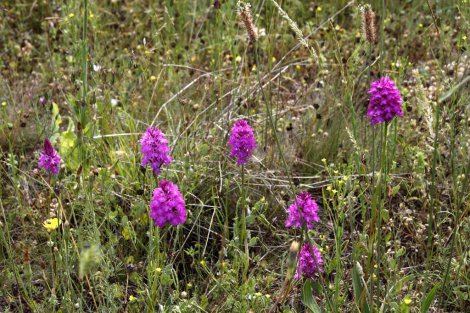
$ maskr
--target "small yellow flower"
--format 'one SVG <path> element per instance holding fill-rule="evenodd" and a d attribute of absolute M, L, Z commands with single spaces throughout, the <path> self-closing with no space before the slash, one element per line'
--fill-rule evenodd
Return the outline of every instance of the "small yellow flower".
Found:
<path fill-rule="evenodd" d="M 129 302 L 134 302 L 138 300 L 138 298 L 132 295 L 130 295 L 129 298 Z"/>
<path fill-rule="evenodd" d="M 412 303 L 412 299 L 407 295 L 406 297 L 405 295 L 404 302 L 406 305 L 410 305 Z"/>
<path fill-rule="evenodd" d="M 8 104 L 7 103 L 6 101 L 2 101 L 1 105 L 4 107 Z"/>
<path fill-rule="evenodd" d="M 332 186 L 330 184 L 326 189 L 328 190 L 326 191 L 331 191 L 332 190 Z"/>
<path fill-rule="evenodd" d="M 235 59 L 235 60 L 237 63 L 241 62 L 242 59 L 241 56 L 238 55 Z"/>
<path fill-rule="evenodd" d="M 155 81 L 156 80 L 156 76 L 152 75 L 150 78 L 151 81 Z"/>
<path fill-rule="evenodd" d="M 276 59 L 273 55 L 272 60 L 272 62 L 275 63 L 276 61 Z"/>
<path fill-rule="evenodd" d="M 318 7 L 317 8 L 317 12 L 321 12 L 322 11 L 322 7 L 320 6 Z"/>
<path fill-rule="evenodd" d="M 201 264 L 199 265 L 206 266 L 206 262 L 203 260 L 201 260 L 200 263 Z"/>
<path fill-rule="evenodd" d="M 161 273 L 162 269 L 160 268 L 156 268 L 156 270 L 155 270 L 157 273 Z"/>
<path fill-rule="evenodd" d="M 253 73 L 255 71 L 256 71 L 257 68 L 255 63 L 252 68 Z"/>
<path fill-rule="evenodd" d="M 268 299 L 270 299 L 271 295 L 270 297 L 270 294 L 266 294 L 265 297 Z"/>
<path fill-rule="evenodd" d="M 324 158 L 322 158 L 321 161 L 326 164 L 326 159 Z"/>
<path fill-rule="evenodd" d="M 59 227 L 60 223 L 60 220 L 57 218 L 51 218 L 53 219 L 48 219 L 43 223 L 43 227 L 49 232 L 51 232 L 55 230 Z"/>
<path fill-rule="evenodd" d="M 131 235 L 128 227 L 125 227 L 122 232 L 122 236 L 123 236 L 125 240 L 129 240 L 131 238 L 130 234 Z"/>
<path fill-rule="evenodd" d="M 73 18 L 74 17 L 74 13 L 70 13 L 69 16 L 69 18 Z"/>
<path fill-rule="evenodd" d="M 467 40 L 467 36 L 465 35 L 463 35 L 462 38 L 463 41 L 466 41 Z"/>

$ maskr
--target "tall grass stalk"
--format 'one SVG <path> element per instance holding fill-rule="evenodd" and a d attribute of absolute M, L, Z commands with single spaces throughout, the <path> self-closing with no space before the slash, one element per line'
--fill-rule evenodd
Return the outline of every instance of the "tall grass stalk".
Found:
<path fill-rule="evenodd" d="M 79 158 L 83 174 L 87 169 L 86 164 L 86 150 L 84 140 L 84 130 L 87 129 L 87 117 L 88 103 L 87 99 L 88 93 L 88 42 L 87 38 L 88 34 L 88 0 L 84 0 L 84 10 L 82 24 L 82 38 L 81 47 L 82 77 L 82 90 L 81 101 L 78 109 L 79 115 L 78 119 L 80 123 L 77 125 L 78 131 L 79 153 Z"/>
<path fill-rule="evenodd" d="M 436 200 L 437 195 L 436 184 L 438 155 L 438 139 L 440 124 L 442 118 L 441 113 L 441 105 L 437 103 L 436 107 L 436 111 L 434 120 L 435 122 L 432 159 L 431 168 L 431 172 L 430 203 L 428 215 L 427 252 L 427 256 L 426 261 L 427 269 L 431 267 L 433 256 L 433 250 L 434 228 L 434 220 Z"/>

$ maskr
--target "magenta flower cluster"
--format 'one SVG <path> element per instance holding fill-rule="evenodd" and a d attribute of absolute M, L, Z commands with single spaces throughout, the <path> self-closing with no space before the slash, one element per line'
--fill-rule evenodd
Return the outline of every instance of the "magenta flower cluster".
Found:
<path fill-rule="evenodd" d="M 321 254 L 318 248 L 314 244 L 305 243 L 302 247 L 299 256 L 297 269 L 294 278 L 299 280 L 302 276 L 308 278 L 313 278 L 315 273 L 323 272 L 323 262 Z"/>
<path fill-rule="evenodd" d="M 367 115 L 370 119 L 372 124 L 385 122 L 389 122 L 396 116 L 403 117 L 402 106 L 402 99 L 399 91 L 392 80 L 387 77 L 383 77 L 378 80 L 372 82 L 369 92 L 370 96 L 370 100 Z"/>
<path fill-rule="evenodd" d="M 288 216 L 285 222 L 285 226 L 289 228 L 296 227 L 301 227 L 304 225 L 309 229 L 314 228 L 314 223 L 320 221 L 319 214 L 319 207 L 318 205 L 308 192 L 302 192 L 296 195 L 296 200 L 287 208 Z M 300 251 L 298 260 L 296 273 L 294 277 L 296 279 L 300 279 L 301 277 L 312 278 L 315 273 L 323 271 L 322 265 L 323 263 L 320 251 L 313 244 L 305 243 Z"/>
<path fill-rule="evenodd" d="M 247 122 L 247 121 L 242 119 L 237 121 L 234 125 L 231 130 L 231 134 L 229 140 L 229 145 L 231 146 L 231 150 L 230 157 L 237 159 L 237 164 L 242 165 L 247 163 L 252 155 L 253 151 L 256 147 L 256 142 L 253 130 Z"/>
<path fill-rule="evenodd" d="M 156 127 L 149 127 L 143 135 L 139 142 L 140 142 L 141 148 L 140 153 L 143 155 L 141 163 L 144 168 L 148 163 L 152 168 L 155 175 L 160 174 L 162 165 L 168 166 L 173 159 L 169 156 L 170 149 L 168 145 L 168 141 L 162 131 Z"/>
<path fill-rule="evenodd" d="M 44 141 L 44 147 L 43 151 L 40 152 L 39 159 L 38 163 L 39 167 L 44 169 L 48 172 L 54 174 L 58 174 L 60 168 L 61 158 L 57 152 L 54 149 L 50 141 L 46 138 Z"/>
<path fill-rule="evenodd" d="M 302 192 L 296 196 L 296 201 L 294 201 L 288 209 L 288 217 L 284 225 L 289 228 L 294 227 L 302 227 L 305 222 L 308 229 L 312 229 L 314 226 L 314 222 L 318 222 L 320 219 L 318 213 L 319 208 L 317 203 L 313 200 L 308 192 Z"/>
<path fill-rule="evenodd" d="M 163 228 L 168 224 L 173 225 L 183 224 L 186 220 L 186 213 L 185 202 L 183 197 L 177 186 L 170 181 L 164 180 L 159 183 L 159 187 L 154 190 L 150 208 L 150 217 L 153 219 L 156 226 Z"/>
<path fill-rule="evenodd" d="M 154 189 L 150 207 L 150 217 L 153 219 L 156 226 L 163 228 L 167 225 L 176 225 L 183 224 L 186 220 L 186 211 L 184 199 L 177 185 L 168 180 L 164 180 L 159 183 L 159 187 Z M 168 166 L 172 160 L 169 154 L 170 150 L 165 134 L 161 130 L 156 127 L 149 127 L 140 140 L 142 159 L 142 166 L 149 164 L 152 168 L 155 175 L 160 174 L 162 165 Z"/>

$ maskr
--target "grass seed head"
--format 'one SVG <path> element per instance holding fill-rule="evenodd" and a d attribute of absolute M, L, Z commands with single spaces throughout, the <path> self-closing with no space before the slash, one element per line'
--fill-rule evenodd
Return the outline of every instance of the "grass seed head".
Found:
<path fill-rule="evenodd" d="M 366 39 L 369 43 L 374 44 L 377 42 L 377 34 L 375 22 L 375 14 L 370 5 L 368 4 L 365 5 L 361 7 L 362 17 L 362 26 L 364 35 Z"/>
<path fill-rule="evenodd" d="M 243 24 L 243 25 L 247 32 L 249 38 L 251 42 L 256 42 L 258 37 L 256 30 L 256 28 L 254 25 L 251 9 L 251 5 L 249 3 L 245 3 L 241 1 L 239 1 L 237 5 L 237 12 L 239 17 Z"/>

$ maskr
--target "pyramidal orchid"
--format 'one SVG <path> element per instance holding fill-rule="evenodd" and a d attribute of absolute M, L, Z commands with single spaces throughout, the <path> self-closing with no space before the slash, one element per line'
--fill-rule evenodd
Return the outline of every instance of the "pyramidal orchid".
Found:
<path fill-rule="evenodd" d="M 55 151 L 50 141 L 46 138 L 44 141 L 44 144 L 43 151 L 40 152 L 38 164 L 40 168 L 42 168 L 48 172 L 52 174 L 58 174 L 60 168 L 61 158 L 59 154 Z"/>

